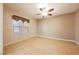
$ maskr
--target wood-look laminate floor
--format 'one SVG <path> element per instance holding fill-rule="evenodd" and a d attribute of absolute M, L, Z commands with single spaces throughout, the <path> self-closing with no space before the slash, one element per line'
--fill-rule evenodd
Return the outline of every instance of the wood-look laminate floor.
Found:
<path fill-rule="evenodd" d="M 9 55 L 79 55 L 79 45 L 75 44 L 75 43 L 61 40 L 48 39 L 44 38 L 36 37 L 35 38 L 27 39 L 23 41 L 17 43 L 4 47 L 4 54 Z"/>

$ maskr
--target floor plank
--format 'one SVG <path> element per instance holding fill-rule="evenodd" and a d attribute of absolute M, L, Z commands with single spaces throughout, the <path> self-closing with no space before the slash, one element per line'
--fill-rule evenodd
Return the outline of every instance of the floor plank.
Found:
<path fill-rule="evenodd" d="M 72 42 L 69 42 L 61 40 L 50 39 L 38 37 L 34 37 L 36 38 L 28 39 L 27 39 L 23 41 L 17 43 L 4 47 L 4 54 L 7 55 L 79 55 L 79 45 L 76 44 Z"/>

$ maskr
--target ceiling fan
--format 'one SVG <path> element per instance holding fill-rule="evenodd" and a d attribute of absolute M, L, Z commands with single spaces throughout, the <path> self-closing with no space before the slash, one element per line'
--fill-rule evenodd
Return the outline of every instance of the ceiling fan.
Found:
<path fill-rule="evenodd" d="M 35 15 L 39 15 L 43 17 L 44 18 L 46 16 L 52 16 L 52 11 L 55 9 L 53 8 L 48 9 L 46 8 L 40 8 L 38 9 L 42 12 Z"/>

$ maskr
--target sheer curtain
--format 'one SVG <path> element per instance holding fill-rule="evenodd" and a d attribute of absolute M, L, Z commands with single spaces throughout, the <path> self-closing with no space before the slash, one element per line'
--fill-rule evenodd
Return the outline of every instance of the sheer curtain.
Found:
<path fill-rule="evenodd" d="M 25 34 L 29 32 L 29 30 L 28 25 L 29 25 L 27 21 L 25 21 L 23 25 L 23 34 Z"/>
<path fill-rule="evenodd" d="M 13 20 L 13 32 L 15 36 L 17 36 L 21 35 L 28 34 L 29 30 L 29 23 L 26 21 L 23 22 L 22 20 L 17 20 L 19 21 Z"/>

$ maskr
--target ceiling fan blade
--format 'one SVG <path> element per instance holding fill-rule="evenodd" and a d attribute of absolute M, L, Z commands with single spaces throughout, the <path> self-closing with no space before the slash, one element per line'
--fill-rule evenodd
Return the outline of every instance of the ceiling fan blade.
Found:
<path fill-rule="evenodd" d="M 52 14 L 47 14 L 50 16 L 52 16 Z"/>
<path fill-rule="evenodd" d="M 40 11 L 43 11 L 42 7 L 41 9 L 40 7 Z"/>
<path fill-rule="evenodd" d="M 53 8 L 51 9 L 49 9 L 48 12 L 51 12 L 55 9 Z"/>
<path fill-rule="evenodd" d="M 40 8 L 40 11 L 43 11 L 47 8 Z"/>

